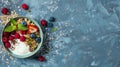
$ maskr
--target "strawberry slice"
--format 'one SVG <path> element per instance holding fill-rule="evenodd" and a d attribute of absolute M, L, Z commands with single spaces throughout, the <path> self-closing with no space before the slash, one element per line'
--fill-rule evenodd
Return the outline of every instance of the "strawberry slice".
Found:
<path fill-rule="evenodd" d="M 28 34 L 35 33 L 33 32 L 38 32 L 38 27 L 34 25 L 28 25 Z"/>

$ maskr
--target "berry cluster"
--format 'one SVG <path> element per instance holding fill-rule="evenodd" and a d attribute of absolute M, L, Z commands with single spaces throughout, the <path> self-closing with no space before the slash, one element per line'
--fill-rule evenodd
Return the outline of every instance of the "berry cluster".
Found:
<path fill-rule="evenodd" d="M 47 23 L 50 22 L 55 22 L 55 18 L 54 17 L 50 17 L 49 20 L 50 21 L 46 21 L 45 19 L 42 19 L 40 22 L 43 27 L 53 27 L 53 24 L 51 23 Z"/>
<path fill-rule="evenodd" d="M 12 41 L 16 39 L 20 39 L 20 41 L 25 41 L 26 37 L 25 39 L 25 36 L 21 35 L 23 36 L 20 36 L 20 33 L 18 33 L 14 31 L 15 32 L 4 32 L 3 35 L 2 40 L 6 48 L 10 48 L 11 44 L 10 45 L 10 41 Z M 23 33 L 22 31 L 21 33 Z"/>

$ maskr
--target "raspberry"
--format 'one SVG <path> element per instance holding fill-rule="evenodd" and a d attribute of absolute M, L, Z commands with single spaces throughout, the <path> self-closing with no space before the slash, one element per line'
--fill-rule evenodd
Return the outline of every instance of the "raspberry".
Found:
<path fill-rule="evenodd" d="M 20 36 L 17 32 L 15 35 L 15 38 L 20 38 Z"/>
<path fill-rule="evenodd" d="M 43 19 L 42 21 L 41 19 L 41 25 L 43 26 L 47 26 L 47 21 Z"/>
<path fill-rule="evenodd" d="M 6 43 L 5 44 L 5 48 L 10 48 L 11 46 L 12 45 L 8 42 Z"/>
<path fill-rule="evenodd" d="M 21 36 L 20 39 L 20 41 L 25 41 L 26 38 L 23 36 Z"/>
<path fill-rule="evenodd" d="M 8 42 L 8 38 L 7 37 L 3 37 L 2 40 L 4 43 Z"/>
<path fill-rule="evenodd" d="M 14 32 L 11 32 L 11 35 L 15 35 L 16 31 L 12 31 Z"/>
<path fill-rule="evenodd" d="M 19 32 L 23 35 L 26 34 L 26 31 L 22 30 Z"/>
<path fill-rule="evenodd" d="M 28 10 L 29 9 L 28 5 L 24 3 L 24 5 L 23 3 L 21 7 L 25 10 Z"/>
<path fill-rule="evenodd" d="M 46 60 L 45 57 L 41 56 L 40 57 L 39 55 L 38 60 L 42 62 Z"/>
<path fill-rule="evenodd" d="M 9 11 L 7 8 L 2 8 L 1 12 L 3 13 L 1 14 L 7 15 Z"/>
<path fill-rule="evenodd" d="M 3 36 L 8 37 L 9 35 L 9 33 L 8 32 L 4 32 L 3 35 Z"/>
<path fill-rule="evenodd" d="M 9 40 L 13 40 L 14 38 L 14 36 L 9 36 Z"/>

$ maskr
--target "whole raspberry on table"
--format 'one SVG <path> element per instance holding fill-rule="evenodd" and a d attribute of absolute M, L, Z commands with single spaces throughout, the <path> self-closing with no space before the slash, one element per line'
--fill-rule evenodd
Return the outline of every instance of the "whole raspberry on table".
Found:
<path fill-rule="evenodd" d="M 39 55 L 38 60 L 42 62 L 45 61 L 46 61 L 46 60 L 44 56 L 40 56 Z"/>
<path fill-rule="evenodd" d="M 4 7 L 3 9 L 2 7 L 1 13 L 5 15 L 7 15 L 9 12 L 8 8 Z"/>
<path fill-rule="evenodd" d="M 23 3 L 21 7 L 25 10 L 28 10 L 29 8 L 29 6 L 25 3 Z"/>
<path fill-rule="evenodd" d="M 41 21 L 41 25 L 43 26 L 47 26 L 47 21 L 43 19 Z"/>

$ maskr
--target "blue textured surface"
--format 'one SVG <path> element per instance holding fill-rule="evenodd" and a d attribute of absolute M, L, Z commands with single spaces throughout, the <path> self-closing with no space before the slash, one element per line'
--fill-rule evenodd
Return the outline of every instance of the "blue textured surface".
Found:
<path fill-rule="evenodd" d="M 42 18 L 48 19 L 51 15 L 57 18 L 57 21 L 53 25 L 59 29 L 55 32 L 50 34 L 50 36 L 54 38 L 50 43 L 49 45 L 53 45 L 51 46 L 53 47 L 49 53 L 44 55 L 46 57 L 47 61 L 48 62 L 40 62 L 36 60 L 32 59 L 18 59 L 9 57 L 1 48 L 0 51 L 0 67 L 120 67 L 120 52 L 119 54 L 120 48 L 120 0 L 22 0 L 24 1 L 18 0 L 9 0 L 7 4 L 6 3 L 7 0 L 0 0 L 0 7 L 6 6 L 12 9 L 13 10 L 15 9 L 19 15 L 24 16 L 28 16 L 37 20 L 38 21 Z M 23 10 L 18 10 L 17 6 L 21 5 L 22 3 L 26 3 L 30 6 L 31 12 L 30 13 Z"/>

